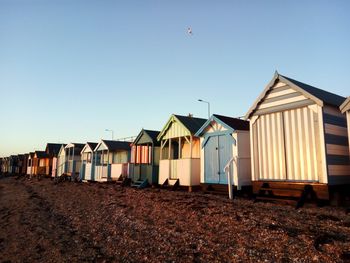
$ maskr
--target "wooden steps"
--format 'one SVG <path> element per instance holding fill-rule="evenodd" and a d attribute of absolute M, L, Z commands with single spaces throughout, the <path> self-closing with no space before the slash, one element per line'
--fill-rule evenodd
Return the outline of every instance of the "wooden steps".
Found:
<path fill-rule="evenodd" d="M 174 190 L 178 189 L 180 185 L 179 183 L 179 179 L 166 179 L 162 185 L 161 187 L 167 189 Z"/>
<path fill-rule="evenodd" d="M 127 186 L 131 185 L 131 179 L 126 177 L 127 176 L 120 175 L 118 179 L 114 182 L 118 185 L 123 186 Z"/>
<path fill-rule="evenodd" d="M 228 191 L 228 186 L 225 184 L 201 184 L 202 191 L 205 193 L 210 194 L 225 196 L 228 196 L 229 192 Z"/>
<path fill-rule="evenodd" d="M 312 186 L 307 184 L 301 185 L 297 185 L 293 188 L 291 184 L 275 184 L 266 182 L 261 185 L 255 198 L 256 201 L 268 201 L 278 203 L 282 203 L 286 204 L 293 205 L 297 208 L 302 207 L 307 200 L 312 199 L 317 199 Z"/>
<path fill-rule="evenodd" d="M 131 187 L 140 189 L 147 188 L 145 187 L 149 186 L 148 180 L 146 179 L 144 180 L 132 181 L 130 185 Z"/>

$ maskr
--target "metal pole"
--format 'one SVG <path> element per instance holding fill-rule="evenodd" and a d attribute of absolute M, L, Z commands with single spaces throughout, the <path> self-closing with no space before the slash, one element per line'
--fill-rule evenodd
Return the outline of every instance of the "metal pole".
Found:
<path fill-rule="evenodd" d="M 210 102 L 209 101 L 205 101 L 201 99 L 198 99 L 199 102 L 207 103 L 208 105 L 208 120 L 210 117 Z"/>

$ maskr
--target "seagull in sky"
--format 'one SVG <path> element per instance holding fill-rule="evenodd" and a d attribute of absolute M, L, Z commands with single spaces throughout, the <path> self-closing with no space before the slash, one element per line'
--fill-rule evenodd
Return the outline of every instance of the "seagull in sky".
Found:
<path fill-rule="evenodd" d="M 187 32 L 189 35 L 193 35 L 192 30 L 192 28 L 190 27 L 188 27 Z"/>

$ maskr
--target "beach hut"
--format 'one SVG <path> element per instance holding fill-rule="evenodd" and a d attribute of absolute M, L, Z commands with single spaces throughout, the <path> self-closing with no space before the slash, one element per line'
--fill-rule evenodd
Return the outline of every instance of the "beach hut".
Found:
<path fill-rule="evenodd" d="M 28 153 L 24 154 L 23 153 L 23 157 L 21 163 L 22 161 L 21 166 L 21 171 L 20 173 L 24 175 L 27 174 L 28 161 L 29 155 Z"/>
<path fill-rule="evenodd" d="M 53 173 L 54 178 L 56 176 L 60 176 L 64 174 L 65 174 L 66 170 L 66 151 L 65 149 L 66 145 L 62 145 L 60 149 L 58 154 L 56 163 L 56 167 L 53 168 L 53 171 L 57 171 Z"/>
<path fill-rule="evenodd" d="M 6 174 L 8 170 L 7 167 L 7 159 L 8 159 L 7 157 L 3 157 L 2 160 L 1 166 L 1 170 L 2 174 Z"/>
<path fill-rule="evenodd" d="M 47 166 L 46 170 L 47 170 L 49 175 L 54 177 L 56 173 L 57 165 L 57 158 L 60 150 L 63 144 L 57 143 L 47 143 L 45 149 L 45 151 L 49 158 L 49 162 L 47 162 Z"/>
<path fill-rule="evenodd" d="M 1 158 L 0 159 L 0 174 L 4 174 L 4 172 L 5 158 L 3 157 Z"/>
<path fill-rule="evenodd" d="M 88 142 L 87 142 L 81 152 L 81 159 L 82 163 L 81 165 L 80 176 L 82 180 L 93 181 L 95 180 L 94 174 L 95 170 L 95 168 L 93 156 L 94 150 L 96 147 L 98 143 Z"/>
<path fill-rule="evenodd" d="M 34 152 L 30 152 L 28 155 L 27 165 L 27 169 L 26 174 L 32 176 L 34 173 Z"/>
<path fill-rule="evenodd" d="M 233 174 L 233 184 L 239 191 L 242 187 L 251 185 L 250 152 L 249 122 L 244 120 L 215 114 L 203 124 L 203 125 L 194 136 L 200 137 L 201 157 L 201 174 L 200 181 L 203 189 L 217 190 L 220 191 L 227 191 L 228 177 L 224 170 L 225 166 L 230 165 L 231 176 Z"/>
<path fill-rule="evenodd" d="M 57 176 L 65 175 L 74 177 L 79 175 L 79 173 L 81 165 L 81 158 L 80 153 L 82 149 L 83 149 L 85 144 L 77 143 L 71 143 L 66 145 L 62 145 L 57 158 Z"/>
<path fill-rule="evenodd" d="M 350 150 L 350 97 L 348 97 L 342 104 L 340 107 L 340 109 L 343 114 L 346 113 L 347 121 L 348 134 L 349 142 L 348 141 L 349 148 L 349 152 Z"/>
<path fill-rule="evenodd" d="M 175 115 L 173 114 L 159 134 L 157 138 L 161 145 L 159 171 L 159 184 L 164 185 L 177 185 L 187 187 L 190 192 L 194 186 L 195 187 L 200 186 L 200 139 L 195 134 L 203 125 L 206 121 L 206 119 L 196 118 L 192 116 L 187 116 Z"/>
<path fill-rule="evenodd" d="M 273 78 L 246 114 L 246 119 L 250 120 L 252 168 L 252 183 L 254 193 L 261 195 L 270 194 L 274 196 L 283 195 L 288 197 L 295 196 L 300 201 L 311 192 L 316 198 L 329 200 L 331 192 L 339 186 L 350 183 L 348 140 L 346 129 L 347 125 L 345 117 L 340 112 L 339 107 L 345 98 L 337 95 L 311 86 L 281 75 L 276 72 Z M 265 200 L 271 197 L 260 197 Z"/>
<path fill-rule="evenodd" d="M 105 181 L 114 181 L 118 180 L 122 177 L 128 177 L 131 143 L 125 141 L 101 140 L 98 144 L 94 150 L 95 176 L 95 180 L 102 182 Z"/>
<path fill-rule="evenodd" d="M 8 172 L 11 174 L 15 174 L 17 169 L 18 157 L 15 155 L 11 155 L 9 158 L 9 168 Z"/>
<path fill-rule="evenodd" d="M 50 158 L 48 154 L 44 151 L 35 151 L 34 153 L 34 157 L 33 162 L 34 170 L 33 174 L 36 175 L 50 176 L 49 166 Z"/>
<path fill-rule="evenodd" d="M 26 174 L 27 164 L 27 156 L 29 155 L 25 154 L 19 154 L 18 156 L 17 154 L 18 162 L 18 167 L 16 173 L 21 174 Z"/>
<path fill-rule="evenodd" d="M 137 184 L 138 181 L 140 185 L 145 182 L 145 184 L 156 185 L 158 184 L 159 160 L 160 154 L 160 144 L 157 140 L 157 136 L 159 135 L 160 131 L 148 130 L 142 129 L 132 144 L 131 151 L 131 159 L 129 175 L 134 184 Z"/>

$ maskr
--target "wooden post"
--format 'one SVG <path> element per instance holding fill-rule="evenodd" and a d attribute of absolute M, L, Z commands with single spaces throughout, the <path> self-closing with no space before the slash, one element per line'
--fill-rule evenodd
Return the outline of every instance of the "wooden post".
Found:
<path fill-rule="evenodd" d="M 162 160 L 162 159 L 163 153 L 162 155 L 164 146 L 163 144 L 163 140 L 161 140 L 160 154 L 160 160 Z"/>
<path fill-rule="evenodd" d="M 170 161 L 171 157 L 171 138 L 169 138 L 169 143 L 168 154 L 168 158 Z"/>
<path fill-rule="evenodd" d="M 171 138 L 169 138 L 169 142 L 168 157 L 168 161 L 169 169 L 168 178 L 172 178 L 171 173 L 172 169 L 171 168 L 172 163 L 171 162 L 171 157 L 170 159 L 171 155 Z"/>
<path fill-rule="evenodd" d="M 178 159 L 181 159 L 181 137 L 179 137 L 178 145 L 179 143 L 178 152 Z"/>
<path fill-rule="evenodd" d="M 106 170 L 107 174 L 107 182 L 110 177 L 111 179 L 111 174 L 109 174 L 109 151 L 107 148 L 107 166 Z"/>

